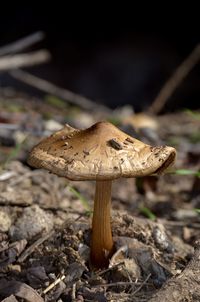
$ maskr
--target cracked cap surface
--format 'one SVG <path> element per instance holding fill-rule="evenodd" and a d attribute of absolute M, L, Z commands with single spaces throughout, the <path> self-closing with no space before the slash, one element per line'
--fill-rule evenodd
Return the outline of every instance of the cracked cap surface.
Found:
<path fill-rule="evenodd" d="M 29 155 L 28 162 L 31 166 L 38 168 L 43 168 L 53 173 L 67 178 L 73 180 L 98 180 L 115 179 L 121 177 L 140 177 L 156 173 L 159 174 L 174 163 L 176 155 L 176 150 L 172 147 L 165 146 L 155 147 L 145 144 L 123 132 L 110 123 L 102 121 L 95 124 L 89 128 L 84 130 L 75 129 L 68 125 L 43 140 L 33 148 Z"/>

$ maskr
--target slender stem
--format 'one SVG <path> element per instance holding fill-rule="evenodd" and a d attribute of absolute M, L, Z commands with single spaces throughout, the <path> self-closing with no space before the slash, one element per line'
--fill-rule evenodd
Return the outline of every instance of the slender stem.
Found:
<path fill-rule="evenodd" d="M 102 268 L 107 266 L 109 262 L 109 258 L 113 255 L 114 246 L 112 236 L 110 220 L 111 195 L 112 181 L 108 180 L 108 181 L 96 181 L 96 187 L 94 203 L 94 208 L 92 226 L 92 230 L 91 253 L 91 261 L 94 266 L 98 268 Z"/>

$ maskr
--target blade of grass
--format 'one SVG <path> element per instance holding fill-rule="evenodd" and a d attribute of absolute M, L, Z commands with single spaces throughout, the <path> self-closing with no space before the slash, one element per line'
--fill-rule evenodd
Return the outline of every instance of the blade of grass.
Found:
<path fill-rule="evenodd" d="M 4 163 L 3 166 L 4 167 L 12 160 L 17 157 L 22 149 L 23 146 L 25 142 L 27 137 L 26 136 L 23 140 L 16 144 L 16 146 L 12 149 Z"/>
<path fill-rule="evenodd" d="M 197 120 L 200 120 L 200 113 L 198 112 L 193 111 L 190 109 L 185 109 L 184 112 L 185 112 L 193 118 Z"/>
<path fill-rule="evenodd" d="M 194 208 L 194 211 L 199 214 L 200 214 L 200 208 Z"/>
<path fill-rule="evenodd" d="M 178 169 L 174 171 L 171 173 L 178 175 L 184 175 L 182 176 L 189 175 L 193 175 L 197 177 L 200 177 L 200 171 L 198 171 L 187 169 Z"/>
<path fill-rule="evenodd" d="M 155 221 L 156 219 L 156 215 L 148 208 L 143 206 L 139 208 L 140 212 L 144 215 L 151 220 Z"/>
<path fill-rule="evenodd" d="M 46 103 L 60 109 L 64 109 L 67 108 L 66 103 L 65 101 L 59 98 L 52 95 L 47 95 L 45 98 Z"/>
<path fill-rule="evenodd" d="M 70 191 L 71 192 L 75 195 L 74 196 L 78 198 L 81 202 L 83 206 L 90 215 L 91 213 L 91 209 L 87 199 L 81 194 L 73 187 L 72 186 L 68 186 L 68 187 Z"/>

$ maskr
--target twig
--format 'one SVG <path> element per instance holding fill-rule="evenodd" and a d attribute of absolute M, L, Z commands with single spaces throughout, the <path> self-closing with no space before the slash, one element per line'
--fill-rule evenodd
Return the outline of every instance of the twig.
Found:
<path fill-rule="evenodd" d="M 16 53 L 23 50 L 40 41 L 44 39 L 45 34 L 43 32 L 39 31 L 39 32 L 34 33 L 26 37 L 20 39 L 16 41 L 4 46 L 0 48 L 0 56 Z"/>
<path fill-rule="evenodd" d="M 17 175 L 16 172 L 12 171 L 3 171 L 3 173 L 0 173 L 0 183 L 2 181 L 6 181 L 13 177 Z"/>
<path fill-rule="evenodd" d="M 123 265 L 124 265 L 124 261 L 122 261 L 114 265 L 113 266 L 108 268 L 108 269 L 103 270 L 97 273 L 99 274 L 96 275 L 100 276 L 110 271 L 114 270 L 114 269 L 119 267 Z"/>
<path fill-rule="evenodd" d="M 43 237 L 38 239 L 39 240 L 37 240 L 30 246 L 24 251 L 18 259 L 17 262 L 22 263 L 36 248 L 50 237 L 54 234 L 54 231 L 53 231 L 49 233 Z"/>
<path fill-rule="evenodd" d="M 171 96 L 175 90 L 177 88 L 187 75 L 198 62 L 200 59 L 200 44 L 198 44 L 191 53 L 181 64 L 167 81 L 164 85 L 155 99 L 151 105 L 148 110 L 151 113 L 157 114 L 157 113 L 161 112 L 167 101 Z"/>
<path fill-rule="evenodd" d="M 65 275 L 62 276 L 58 278 L 46 288 L 43 292 L 43 294 L 45 294 L 52 289 L 65 278 Z"/>
<path fill-rule="evenodd" d="M 177 221 L 173 221 L 162 219 L 158 219 L 158 221 L 157 222 L 165 225 L 171 227 L 187 227 L 196 229 L 200 229 L 200 223 L 196 222 L 198 223 L 192 222 Z"/>
<path fill-rule="evenodd" d="M 109 264 L 109 268 L 113 267 L 115 265 L 117 257 L 119 256 L 121 252 L 127 253 L 128 249 L 128 246 L 126 245 L 122 246 L 113 254 L 113 255 L 110 260 Z"/>
<path fill-rule="evenodd" d="M 10 71 L 11 76 L 12 76 L 16 79 L 21 81 L 42 91 L 52 95 L 54 95 L 68 102 L 81 107 L 82 108 L 88 110 L 95 110 L 95 111 L 99 110 L 110 113 L 110 109 L 105 106 L 100 104 L 98 104 L 89 99 L 72 92 L 66 89 L 62 88 L 59 87 L 43 79 L 37 77 L 27 72 L 20 70 L 13 70 L 15 71 Z"/>
<path fill-rule="evenodd" d="M 111 283 L 101 284 L 92 285 L 91 287 L 105 287 L 109 288 L 107 287 L 120 286 L 132 286 L 132 287 L 136 284 L 138 284 L 138 282 L 136 283 L 131 281 L 130 283 L 129 281 L 127 282 L 120 281 L 120 282 Z"/>
<path fill-rule="evenodd" d="M 40 50 L 38 51 L 37 51 L 25 54 L 11 55 L 5 56 L 0 58 L 0 71 L 3 71 L 17 68 L 31 66 L 42 63 L 47 62 L 50 58 L 50 53 L 46 50 Z"/>
<path fill-rule="evenodd" d="M 72 286 L 72 292 L 71 297 L 73 302 L 74 301 L 75 302 L 76 298 L 76 284 L 75 282 Z"/>
<path fill-rule="evenodd" d="M 19 130 L 20 126 L 17 124 L 2 123 L 0 123 L 0 129 L 2 129 L 15 130 L 13 131 Z"/>
<path fill-rule="evenodd" d="M 132 293 L 131 292 L 131 296 L 133 296 L 142 289 L 142 288 L 147 282 L 151 276 L 151 272 L 146 278 L 136 290 Z"/>

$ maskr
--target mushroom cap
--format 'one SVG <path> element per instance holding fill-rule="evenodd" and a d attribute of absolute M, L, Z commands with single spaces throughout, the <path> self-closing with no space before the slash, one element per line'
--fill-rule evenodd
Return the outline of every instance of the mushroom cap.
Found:
<path fill-rule="evenodd" d="M 102 180 L 115 179 L 121 177 L 140 177 L 156 173 L 157 174 L 161 173 L 169 166 L 174 163 L 176 155 L 176 150 L 172 147 L 165 146 L 153 147 L 138 140 L 121 131 L 112 124 L 108 122 L 100 121 L 89 128 L 84 130 L 74 129 L 68 125 L 43 140 L 33 148 L 29 155 L 28 162 L 33 167 L 46 169 L 53 173 L 67 178 L 73 180 Z"/>

